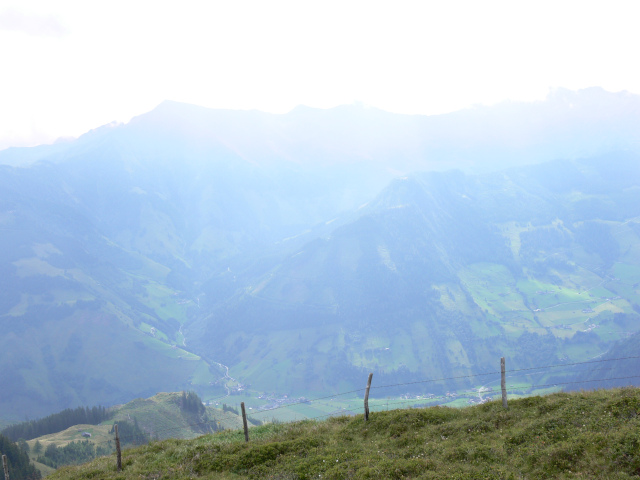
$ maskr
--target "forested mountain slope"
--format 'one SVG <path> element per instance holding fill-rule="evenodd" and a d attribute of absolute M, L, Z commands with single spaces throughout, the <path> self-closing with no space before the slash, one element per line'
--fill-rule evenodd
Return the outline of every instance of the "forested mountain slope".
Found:
<path fill-rule="evenodd" d="M 561 161 L 473 177 L 459 172 L 415 174 L 395 180 L 353 220 L 335 229 L 329 236 L 310 242 L 255 280 L 242 292 L 190 325 L 199 352 L 233 366 L 232 374 L 261 389 L 276 382 L 284 392 L 299 387 L 330 391 L 344 381 L 357 385 L 372 370 L 382 383 L 446 377 L 494 370 L 497 358 L 507 356 L 516 368 L 584 360 L 605 352 L 611 344 L 639 327 L 640 233 L 640 158 L 622 153 L 581 161 Z"/>
<path fill-rule="evenodd" d="M 252 392 L 327 392 L 359 385 L 370 369 L 380 378 L 403 380 L 484 371 L 500 356 L 511 356 L 516 365 L 533 365 L 541 359 L 583 359 L 602 354 L 613 342 L 638 329 L 638 213 L 638 158 L 635 152 L 640 112 L 636 96 L 589 90 L 578 92 L 557 91 L 544 102 L 485 107 L 434 117 L 396 115 L 356 105 L 325 110 L 299 108 L 285 115 L 211 110 L 169 102 L 127 124 L 104 126 L 70 143 L 0 152 L 0 345 L 0 411 L 6 421 L 38 416 L 78 405 L 121 403 L 158 392 L 195 389 L 206 399 L 227 395 L 250 383 Z M 555 158 L 567 160 L 501 171 L 507 161 L 521 165 Z"/>

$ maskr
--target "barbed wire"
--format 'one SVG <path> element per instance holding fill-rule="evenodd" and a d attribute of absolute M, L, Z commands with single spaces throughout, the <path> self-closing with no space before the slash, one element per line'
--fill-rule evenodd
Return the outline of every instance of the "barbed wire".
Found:
<path fill-rule="evenodd" d="M 622 380 L 636 378 L 640 378 L 640 375 L 632 375 L 634 376 L 617 377 L 598 379 L 588 380 L 569 382 L 558 382 L 553 384 L 539 385 L 533 385 L 526 388 L 528 389 L 537 388 L 552 387 L 564 385 L 580 384 L 598 382 L 604 382 L 616 380 Z M 522 390 L 521 388 L 513 387 L 512 386 L 511 391 L 518 390 Z"/>
<path fill-rule="evenodd" d="M 362 388 L 349 391 L 312 399 L 306 399 L 302 401 L 294 402 L 283 405 L 276 407 L 265 409 L 263 409 L 253 413 L 253 415 L 274 411 L 280 409 L 303 404 L 308 404 L 316 401 L 330 399 L 341 396 L 366 390 L 366 387 Z"/>
<path fill-rule="evenodd" d="M 388 402 L 384 404 L 373 405 L 369 405 L 371 412 L 381 411 L 380 409 L 391 406 L 413 404 L 417 404 L 421 407 L 438 401 L 455 399 L 457 397 L 462 398 L 472 396 L 479 396 L 478 390 L 470 390 L 459 393 L 454 397 L 445 395 L 436 396 L 428 398 L 423 398 L 405 399 L 400 401 Z M 640 378 L 640 375 L 615 377 L 590 380 L 571 382 L 563 382 L 551 384 L 536 385 L 526 386 L 527 391 L 534 388 L 555 387 L 563 385 L 602 382 L 614 380 L 620 380 L 636 378 Z M 353 409 L 344 409 L 317 416 L 309 417 L 309 420 L 315 420 L 321 418 L 343 415 L 348 412 L 358 412 L 360 409 L 351 408 Z M 526 388 L 521 388 L 507 385 L 506 391 L 510 392 L 521 390 Z M 490 392 L 481 392 L 488 397 L 490 397 Z"/>
<path fill-rule="evenodd" d="M 402 386 L 439 382 L 492 375 L 500 375 L 500 371 L 490 372 L 432 379 L 377 386 L 373 385 L 369 388 L 372 390 L 375 389 L 390 388 Z M 517 369 L 506 370 L 505 373 L 514 373 L 526 371 L 539 370 L 550 368 L 573 366 L 584 364 L 589 364 L 640 358 L 640 356 L 629 356 L 610 359 L 591 360 L 582 362 L 567 363 Z M 310 403 L 316 401 L 341 396 L 366 390 L 365 388 L 358 389 L 317 398 L 313 399 L 308 399 L 304 401 L 296 402 L 254 412 L 254 415 L 273 411 L 297 405 Z"/>
<path fill-rule="evenodd" d="M 372 412 L 379 411 L 383 408 L 391 406 L 413 404 L 419 404 L 420 406 L 444 400 L 451 400 L 458 397 L 462 398 L 472 396 L 479 396 L 480 393 L 484 393 L 489 397 L 489 392 L 480 392 L 477 390 L 467 390 L 456 394 L 455 396 L 442 395 L 426 398 L 421 398 L 407 399 L 370 406 Z M 564 385 L 570 385 L 591 383 L 640 378 L 640 375 L 633 375 L 634 376 L 615 377 L 569 382 L 558 382 L 551 384 L 530 385 L 526 387 L 519 387 L 511 385 L 506 386 L 507 391 L 529 390 L 536 388 L 556 387 Z M 210 425 L 214 425 L 219 422 L 215 419 L 204 422 L 200 422 L 183 426 L 157 430 L 153 434 L 166 433 L 170 431 L 189 429 L 191 427 Z M 355 413 L 359 411 L 359 408 L 347 408 L 325 414 L 311 417 L 307 417 L 305 420 L 315 420 L 328 417 L 345 415 L 347 413 Z M 141 435 L 120 436 L 120 440 L 135 439 Z M 102 442 L 93 442 L 97 445 L 108 443 L 113 443 L 113 439 Z M 145 436 L 152 437 L 150 433 L 144 432 Z M 285 408 L 292 405 L 287 405 L 278 408 Z M 240 431 L 240 428 L 234 431 Z"/>
<path fill-rule="evenodd" d="M 401 401 L 387 402 L 381 405 L 368 405 L 372 413 L 378 409 L 390 406 L 422 402 L 419 405 L 429 404 L 441 400 L 453 399 L 457 397 L 480 396 L 478 390 L 469 390 L 457 394 L 453 397 L 445 395 L 436 396 L 428 398 L 422 398 L 406 399 Z M 534 388 L 556 387 L 564 385 L 591 383 L 640 378 L 640 375 L 632 375 L 634 376 L 615 377 L 589 380 L 570 382 L 562 382 L 551 384 L 531 385 L 524 388 L 516 387 L 507 385 L 506 392 L 512 392 L 520 390 L 530 390 Z M 349 411 L 353 412 L 357 409 L 343 409 L 343 410 L 308 418 L 311 420 L 332 416 L 341 415 Z M 489 397 L 491 392 L 481 392 Z"/>
<path fill-rule="evenodd" d="M 442 378 L 438 379 L 430 379 L 404 383 L 392 384 L 377 386 L 371 386 L 371 389 L 391 388 L 394 387 L 410 385 L 426 383 L 432 383 L 446 381 L 454 380 L 484 376 L 500 374 L 500 370 L 496 372 L 491 372 L 475 374 L 463 375 L 459 376 Z"/>
<path fill-rule="evenodd" d="M 622 357 L 609 359 L 591 360 L 580 362 L 557 364 L 537 367 L 533 367 L 518 369 L 507 370 L 507 372 L 514 372 L 534 370 L 541 369 L 553 368 L 565 366 L 573 366 L 587 364 L 607 362 L 614 361 L 632 359 L 640 359 L 640 356 L 628 356 L 626 357 Z"/>
<path fill-rule="evenodd" d="M 520 387 L 512 385 L 507 385 L 506 391 L 530 390 L 536 388 L 543 388 L 620 380 L 640 378 L 640 374 L 630 376 L 605 378 L 565 382 L 556 382 L 548 384 L 530 385 Z M 140 434 L 124 435 L 119 437 L 122 442 L 138 439 L 140 436 L 149 437 L 173 431 L 186 430 L 196 427 L 210 426 L 215 428 L 221 422 L 215 419 L 174 427 L 155 430 L 151 433 L 145 432 Z M 458 393 L 454 396 L 448 395 L 431 396 L 427 398 L 417 398 L 385 403 L 385 406 L 422 402 L 426 404 L 457 397 L 478 396 L 485 393 L 488 397 L 491 392 L 478 389 L 472 389 Z M 555 368 L 634 359 L 640 358 L 640 356 L 627 356 L 609 359 L 590 360 L 582 362 L 576 362 L 506 370 L 505 373 L 514 373 Z M 360 392 L 367 388 L 361 388 L 286 404 L 253 412 L 250 417 L 292 407 Z M 380 389 L 434 382 L 438 382 L 493 375 L 500 375 L 501 371 L 431 379 L 378 386 L 371 386 L 371 391 L 375 388 Z M 305 418 L 311 420 L 345 414 L 345 412 L 356 412 L 357 408 L 346 409 L 317 416 Z M 99 442 L 91 441 L 95 446 L 113 443 L 113 438 Z M 383 406 L 372 404 L 371 409 L 377 409 Z M 614 370 L 614 366 L 599 372 L 604 372 Z M 230 397 L 229 395 L 213 398 L 213 400 Z"/>

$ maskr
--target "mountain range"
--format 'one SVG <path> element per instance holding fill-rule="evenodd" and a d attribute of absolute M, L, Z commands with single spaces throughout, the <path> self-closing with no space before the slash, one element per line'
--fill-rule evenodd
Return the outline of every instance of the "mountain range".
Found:
<path fill-rule="evenodd" d="M 0 406 L 4 420 L 35 416 L 82 404 L 116 404 L 161 391 L 196 390 L 205 400 L 248 391 L 311 394 L 338 392 L 362 385 L 369 370 L 382 385 L 495 371 L 502 355 L 516 368 L 585 360 L 602 354 L 640 326 L 640 142 L 640 98 L 634 95 L 590 89 L 577 92 L 557 90 L 545 102 L 502 104 L 435 116 L 399 115 L 357 105 L 324 110 L 300 107 L 284 115 L 218 110 L 168 102 L 124 125 L 106 125 L 68 143 L 0 151 L 0 384 Z M 435 382 L 431 390 L 473 386 L 471 379 L 455 383 Z M 555 379 L 574 375 L 568 369 Z"/>

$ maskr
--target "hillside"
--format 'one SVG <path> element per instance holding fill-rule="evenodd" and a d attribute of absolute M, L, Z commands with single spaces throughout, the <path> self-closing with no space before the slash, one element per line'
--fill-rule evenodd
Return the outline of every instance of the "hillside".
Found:
<path fill-rule="evenodd" d="M 183 395 L 179 393 L 160 393 L 148 399 L 136 399 L 123 405 L 109 408 L 109 419 L 99 424 L 78 424 L 55 433 L 39 436 L 26 442 L 26 448 L 32 461 L 44 475 L 52 471 L 52 466 L 79 463 L 95 456 L 107 454 L 115 450 L 115 438 L 113 425 L 118 424 L 120 428 L 120 436 L 122 447 L 128 447 L 147 442 L 151 439 L 182 438 L 193 438 L 208 432 L 241 428 L 242 420 L 236 414 L 200 404 L 197 410 L 185 406 Z M 194 397 L 199 402 L 200 398 Z"/>
<path fill-rule="evenodd" d="M 184 293 L 166 284 L 170 269 L 141 255 L 122 248 L 104 235 L 93 221 L 75 206 L 62 187 L 63 181 L 53 173 L 7 170 L 0 177 L 0 227 L 2 231 L 0 261 L 0 320 L 4 333 L 0 342 L 4 354 L 0 360 L 0 380 L 4 386 L 0 402 L 5 417 L 11 420 L 43 415 L 72 406 L 102 402 L 109 405 L 125 402 L 136 396 L 149 396 L 157 392 L 188 389 L 191 383 L 207 385 L 221 374 L 198 356 L 184 350 L 184 338 L 180 335 L 181 325 L 190 309 L 197 308 Z"/>
<path fill-rule="evenodd" d="M 11 473 L 10 477 L 19 480 L 25 479 L 34 480 L 39 480 L 42 476 L 30 461 L 28 453 L 23 450 L 23 445 L 19 445 L 14 443 L 8 438 L 1 434 L 0 435 L 0 457 L 6 456 Z"/>
<path fill-rule="evenodd" d="M 236 429 L 241 427 L 243 421 L 235 414 L 211 407 L 204 408 L 201 413 L 188 411 L 180 406 L 180 393 L 159 393 L 147 399 L 137 399 L 117 408 L 114 417 L 114 423 L 130 420 L 135 418 L 143 431 L 147 433 L 150 438 L 190 438 L 215 429 Z"/>
<path fill-rule="evenodd" d="M 248 280 L 246 289 L 213 307 L 211 315 L 195 319 L 185 330 L 202 356 L 230 365 L 230 375 L 260 391 L 316 391 L 314 395 L 348 389 L 348 385 L 358 386 L 371 370 L 379 381 L 389 384 L 480 373 L 493 370 L 496 360 L 504 355 L 516 369 L 553 363 L 580 362 L 603 354 L 616 342 L 640 328 L 640 185 L 639 156 L 620 153 L 576 161 L 558 161 L 483 175 L 467 175 L 461 172 L 417 173 L 397 179 L 359 211 L 328 235 L 306 242 L 272 268 Z M 457 388 L 472 386 L 461 381 Z M 532 383 L 550 383 L 539 378 Z"/>
<path fill-rule="evenodd" d="M 640 392 L 634 388 L 588 392 L 558 393 L 544 397 L 531 397 L 510 401 L 506 411 L 498 401 L 463 409 L 436 407 L 373 413 L 366 424 L 362 416 L 332 418 L 323 422 L 305 421 L 292 424 L 260 426 L 250 429 L 250 441 L 247 445 L 241 432 L 206 435 L 193 440 L 164 440 L 125 452 L 123 456 L 123 473 L 117 474 L 114 456 L 101 458 L 82 466 L 61 469 L 50 476 L 52 480 L 99 478 L 137 479 L 142 478 L 279 479 L 452 478 L 458 479 L 555 478 L 632 479 L 640 473 Z"/>
<path fill-rule="evenodd" d="M 629 379 L 621 379 L 620 376 L 630 377 L 640 370 L 640 357 L 637 352 L 640 352 L 640 333 L 635 334 L 616 343 L 606 354 L 601 357 L 603 361 L 588 368 L 583 369 L 578 379 L 582 381 L 602 380 L 597 384 L 600 388 L 611 388 L 624 386 L 629 384 Z"/>
<path fill-rule="evenodd" d="M 4 422 L 36 417 L 80 405 L 115 405 L 162 391 L 195 390 L 206 401 L 242 393 L 252 408 L 263 405 L 257 397 L 285 398 L 323 395 L 357 388 L 371 370 L 386 384 L 488 372 L 502 355 L 518 368 L 549 362 L 576 362 L 604 354 L 615 342 L 640 329 L 640 316 L 633 306 L 640 304 L 640 177 L 636 138 L 640 101 L 632 94 L 611 94 L 597 89 L 578 92 L 557 91 L 544 102 L 500 105 L 433 117 L 396 115 L 355 105 L 326 110 L 300 108 L 284 115 L 213 110 L 168 102 L 124 125 L 107 125 L 65 145 L 0 152 L 0 165 L 0 382 L 0 415 Z M 499 170 L 507 162 L 532 165 Z"/>
<path fill-rule="evenodd" d="M 125 422 L 131 423 L 135 420 L 145 435 L 145 439 L 184 438 L 191 438 L 216 429 L 235 429 L 241 426 L 241 420 L 237 415 L 211 407 L 203 407 L 202 412 L 194 412 L 186 410 L 180 405 L 181 393 L 159 393 L 147 399 L 135 399 L 123 405 L 115 406 L 110 408 L 111 418 L 98 425 L 75 425 L 60 432 L 31 439 L 28 443 L 31 447 L 38 440 L 45 448 L 50 442 L 60 446 L 72 441 L 83 440 L 82 432 L 88 432 L 92 434 L 90 441 L 94 443 L 104 443 L 113 439 L 113 434 L 109 433 L 113 424 Z"/>

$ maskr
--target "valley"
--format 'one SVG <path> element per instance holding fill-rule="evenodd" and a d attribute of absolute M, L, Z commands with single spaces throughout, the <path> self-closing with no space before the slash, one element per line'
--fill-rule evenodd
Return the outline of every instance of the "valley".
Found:
<path fill-rule="evenodd" d="M 640 329 L 640 159 L 630 136 L 611 147 L 605 133 L 589 128 L 592 142 L 581 144 L 586 128 L 580 122 L 562 127 L 572 131 L 557 145 L 542 133 L 505 148 L 498 131 L 485 137 L 454 129 L 455 119 L 466 118 L 474 132 L 488 131 L 487 115 L 503 115 L 506 122 L 515 111 L 555 109 L 599 99 L 631 108 L 625 122 L 634 116 L 635 96 L 625 104 L 602 91 L 565 92 L 533 107 L 482 109 L 426 119 L 352 107 L 327 111 L 298 110 L 282 116 L 250 112 L 237 116 L 251 120 L 238 131 L 229 126 L 230 113 L 169 102 L 125 125 L 102 127 L 66 145 L 0 153 L 0 343 L 1 421 L 8 423 L 79 405 L 120 404 L 166 391 L 195 390 L 206 403 L 235 405 L 242 401 L 269 420 L 320 416 L 356 408 L 360 394 L 337 396 L 361 389 L 369 372 L 374 372 L 374 386 L 397 385 L 371 392 L 374 408 L 410 397 L 420 404 L 431 395 L 447 402 L 476 400 L 483 383 L 474 377 L 493 373 L 503 355 L 512 370 L 576 363 L 601 358 Z M 524 394 L 553 390 L 553 385 L 582 378 L 578 367 L 512 378 Z M 434 141 L 433 127 L 449 133 Z M 292 405 L 290 399 L 325 399 Z"/>

